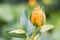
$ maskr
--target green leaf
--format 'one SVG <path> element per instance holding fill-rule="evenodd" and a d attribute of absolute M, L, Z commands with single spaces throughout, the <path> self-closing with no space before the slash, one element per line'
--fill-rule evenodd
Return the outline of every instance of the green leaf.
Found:
<path fill-rule="evenodd" d="M 43 25 L 40 31 L 41 32 L 45 32 L 54 28 L 54 26 L 52 25 Z"/>
<path fill-rule="evenodd" d="M 26 32 L 24 31 L 20 29 L 20 31 L 18 28 L 17 30 L 13 30 L 8 33 L 15 34 L 13 33 L 18 34 L 24 34 Z"/>
<path fill-rule="evenodd" d="M 40 34 L 37 34 L 34 38 L 34 40 L 39 40 Z"/>
<path fill-rule="evenodd" d="M 21 29 L 19 30 L 18 28 L 17 30 L 13 30 L 8 32 L 11 36 L 23 38 L 26 38 L 27 36 L 25 31 Z"/>

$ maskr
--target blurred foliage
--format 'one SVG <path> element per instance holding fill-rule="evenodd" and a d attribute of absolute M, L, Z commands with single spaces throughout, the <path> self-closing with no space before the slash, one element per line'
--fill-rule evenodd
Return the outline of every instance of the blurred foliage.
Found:
<path fill-rule="evenodd" d="M 30 37 L 34 29 L 34 26 L 31 24 L 31 22 L 30 22 L 30 15 L 32 11 L 35 6 L 34 6 L 33 7 L 28 4 L 28 0 L 0 0 L 0 40 L 25 40 L 25 38 L 23 38 L 23 37 L 25 37 L 25 35 L 17 35 L 17 36 L 20 36 L 20 37 L 13 36 L 7 33 L 8 31 L 10 31 L 10 30 L 15 30 L 15 29 L 23 29 L 27 34 L 29 34 Z M 41 40 L 60 40 L 60 31 L 59 31 L 60 30 L 60 0 L 38 0 L 36 1 L 38 5 L 39 4 L 43 9 L 44 10 L 47 18 L 47 24 L 51 24 L 54 25 L 54 29 L 51 30 L 52 32 L 49 31 L 49 32 L 46 33 L 43 33 L 40 35 L 40 38 Z M 41 31 L 39 29 L 37 33 Z M 22 38 L 21 37 L 22 37 Z"/>

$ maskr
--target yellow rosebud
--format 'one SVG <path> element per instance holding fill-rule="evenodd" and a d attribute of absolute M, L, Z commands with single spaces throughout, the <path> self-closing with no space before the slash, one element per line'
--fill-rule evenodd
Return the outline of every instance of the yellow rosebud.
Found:
<path fill-rule="evenodd" d="M 35 4 L 37 3 L 36 0 L 28 0 L 28 4 L 31 6 L 37 5 Z"/>
<path fill-rule="evenodd" d="M 31 15 L 31 21 L 34 26 L 39 27 L 40 26 L 41 28 L 42 24 L 42 20 L 44 17 L 44 23 L 46 23 L 46 18 L 44 13 L 40 7 L 39 5 L 38 7 L 34 8 L 34 9 Z"/>

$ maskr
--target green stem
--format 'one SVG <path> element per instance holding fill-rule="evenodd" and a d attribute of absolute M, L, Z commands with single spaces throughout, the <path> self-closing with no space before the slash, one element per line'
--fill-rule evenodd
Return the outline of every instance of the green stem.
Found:
<path fill-rule="evenodd" d="M 35 28 L 30 40 L 34 40 L 34 38 L 36 34 L 38 27 L 35 27 Z"/>

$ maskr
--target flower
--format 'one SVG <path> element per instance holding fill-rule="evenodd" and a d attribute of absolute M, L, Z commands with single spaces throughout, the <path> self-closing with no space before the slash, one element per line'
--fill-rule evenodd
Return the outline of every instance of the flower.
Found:
<path fill-rule="evenodd" d="M 37 1 L 36 3 L 36 0 L 29 0 L 28 3 L 31 7 L 32 6 L 36 5 Z"/>
<path fill-rule="evenodd" d="M 31 15 L 31 21 L 34 26 L 39 27 L 40 26 L 41 28 L 42 24 L 42 20 L 44 17 L 44 24 L 46 20 L 46 19 L 45 15 L 41 8 L 40 7 L 39 5 L 38 7 L 34 8 L 34 9 Z"/>

